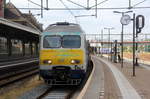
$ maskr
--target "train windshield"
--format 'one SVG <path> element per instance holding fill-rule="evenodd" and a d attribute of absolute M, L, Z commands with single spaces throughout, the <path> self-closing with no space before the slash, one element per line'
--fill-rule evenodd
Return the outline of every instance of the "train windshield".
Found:
<path fill-rule="evenodd" d="M 43 47 L 46 48 L 57 48 L 61 47 L 61 37 L 59 36 L 45 36 L 44 38 Z"/>
<path fill-rule="evenodd" d="M 62 42 L 62 47 L 65 48 L 80 48 L 81 44 L 81 40 L 80 36 L 76 35 L 65 35 L 64 37 L 63 35 Z"/>

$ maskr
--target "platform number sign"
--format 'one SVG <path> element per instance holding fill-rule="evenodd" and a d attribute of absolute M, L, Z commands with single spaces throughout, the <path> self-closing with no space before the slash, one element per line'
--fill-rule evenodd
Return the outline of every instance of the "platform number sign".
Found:
<path fill-rule="evenodd" d="M 141 33 L 141 31 L 145 24 L 145 19 L 143 15 L 138 15 L 136 18 L 136 31 L 137 35 L 139 33 Z"/>

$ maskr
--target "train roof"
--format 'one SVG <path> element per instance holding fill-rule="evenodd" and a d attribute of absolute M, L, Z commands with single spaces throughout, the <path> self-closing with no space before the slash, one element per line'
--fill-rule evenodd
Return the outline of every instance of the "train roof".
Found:
<path fill-rule="evenodd" d="M 45 30 L 44 32 L 79 32 L 83 33 L 83 32 L 80 26 L 77 24 L 65 22 L 57 22 L 57 23 L 49 25 Z"/>

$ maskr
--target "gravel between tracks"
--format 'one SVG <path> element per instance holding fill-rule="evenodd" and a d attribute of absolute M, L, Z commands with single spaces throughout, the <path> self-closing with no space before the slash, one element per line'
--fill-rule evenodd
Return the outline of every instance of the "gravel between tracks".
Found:
<path fill-rule="evenodd" d="M 44 83 L 43 85 L 41 85 L 23 94 L 22 96 L 18 97 L 18 99 L 36 99 L 39 95 L 47 90 L 48 86 L 47 87 Z"/>
<path fill-rule="evenodd" d="M 40 81 L 38 75 L 33 75 L 35 76 L 29 76 L 31 77 L 27 78 L 21 80 L 8 85 L 9 86 L 5 86 L 1 88 L 0 89 L 0 99 L 17 99 L 20 95 L 20 97 L 25 93 L 33 89 L 34 88 L 35 88 L 45 83 L 42 82 L 44 81 Z"/>

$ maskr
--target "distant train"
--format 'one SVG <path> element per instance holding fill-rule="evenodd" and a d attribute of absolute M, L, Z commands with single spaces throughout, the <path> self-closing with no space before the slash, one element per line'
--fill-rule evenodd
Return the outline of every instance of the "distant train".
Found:
<path fill-rule="evenodd" d="M 88 64 L 90 60 L 88 52 L 88 47 L 86 41 L 85 35 L 84 33 L 78 24 L 69 23 L 65 22 L 57 22 L 59 23 L 49 25 L 47 29 L 42 33 L 41 37 L 40 50 L 40 76 L 44 79 L 47 84 L 52 85 L 78 85 L 81 83 L 85 76 L 87 71 Z"/>

